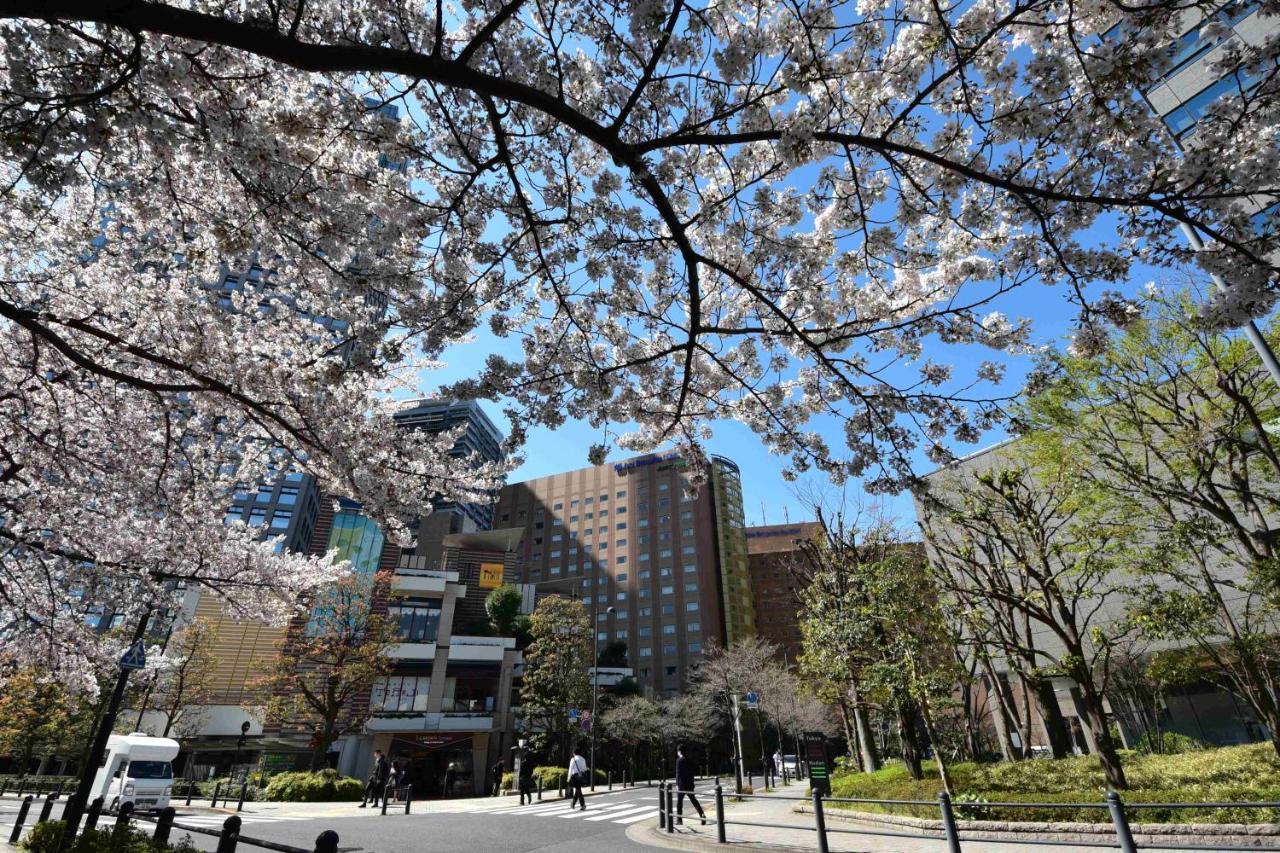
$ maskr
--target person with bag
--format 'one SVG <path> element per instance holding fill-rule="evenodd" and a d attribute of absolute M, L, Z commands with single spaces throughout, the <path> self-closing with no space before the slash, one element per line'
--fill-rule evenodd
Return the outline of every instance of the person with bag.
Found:
<path fill-rule="evenodd" d="M 568 765 L 568 785 L 571 792 L 571 809 L 580 802 L 580 810 L 585 810 L 585 796 L 583 790 L 583 785 L 586 780 L 588 769 L 586 759 L 576 749 Z"/>
<path fill-rule="evenodd" d="M 684 799 L 687 795 L 692 806 L 697 812 L 704 826 L 707 822 L 705 813 L 694 794 L 696 780 L 693 764 L 685 757 L 682 746 L 677 748 L 676 778 L 677 790 L 677 815 L 679 824 L 683 826 L 682 811 Z"/>
<path fill-rule="evenodd" d="M 364 799 L 359 807 L 364 808 L 371 799 L 372 805 L 376 808 L 385 795 L 385 790 L 390 770 L 387 760 L 381 750 L 375 750 L 373 766 L 366 786 Z"/>

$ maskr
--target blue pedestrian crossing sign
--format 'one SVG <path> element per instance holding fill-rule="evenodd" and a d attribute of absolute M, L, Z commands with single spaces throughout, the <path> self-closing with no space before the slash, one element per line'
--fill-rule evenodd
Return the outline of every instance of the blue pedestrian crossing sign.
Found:
<path fill-rule="evenodd" d="M 745 696 L 745 700 L 746 704 L 749 709 L 757 709 L 759 704 L 759 694 L 756 692 L 748 692 Z"/>
<path fill-rule="evenodd" d="M 568 713 L 570 721 L 576 721 L 581 717 L 581 712 L 577 709 L 570 709 Z"/>
<path fill-rule="evenodd" d="M 141 670 L 146 666 L 145 648 L 142 640 L 136 640 L 129 648 L 120 659 L 119 663 L 120 669 L 131 670 Z"/>

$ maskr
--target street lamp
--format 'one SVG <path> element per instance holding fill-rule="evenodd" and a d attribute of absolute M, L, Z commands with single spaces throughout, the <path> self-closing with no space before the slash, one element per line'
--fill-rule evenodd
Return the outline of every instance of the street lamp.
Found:
<path fill-rule="evenodd" d="M 592 702 L 590 740 L 590 766 L 591 790 L 594 791 L 595 780 L 595 748 L 597 720 L 599 652 L 598 653 L 599 636 L 596 601 L 599 596 L 593 596 L 593 655 L 592 678 Z M 613 614 L 617 609 L 613 606 L 609 606 L 605 614 Z"/>

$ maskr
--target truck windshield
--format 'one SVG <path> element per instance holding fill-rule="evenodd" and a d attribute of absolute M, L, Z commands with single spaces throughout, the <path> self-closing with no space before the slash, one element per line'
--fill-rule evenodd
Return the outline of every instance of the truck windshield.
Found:
<path fill-rule="evenodd" d="M 172 778 L 172 767 L 170 762 L 160 761 L 131 761 L 128 767 L 128 776 L 135 779 L 165 779 Z"/>

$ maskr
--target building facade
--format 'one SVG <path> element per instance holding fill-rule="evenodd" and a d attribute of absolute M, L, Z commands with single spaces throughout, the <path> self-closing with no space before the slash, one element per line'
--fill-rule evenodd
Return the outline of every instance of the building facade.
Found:
<path fill-rule="evenodd" d="M 507 485 L 498 496 L 495 525 L 521 530 L 517 579 L 540 590 L 581 598 L 592 613 L 600 646 L 617 639 L 628 644 L 628 664 L 645 693 L 669 696 L 682 690 L 709 641 L 723 645 L 755 629 L 737 465 L 726 459 L 714 457 L 712 483 L 694 495 L 686 493 L 686 463 L 676 453 L 658 453 Z"/>
<path fill-rule="evenodd" d="M 754 595 L 755 625 L 759 636 L 778 645 L 786 660 L 795 663 L 802 650 L 802 637 L 799 624 L 800 596 L 801 589 L 792 568 L 802 558 L 801 543 L 821 534 L 822 526 L 815 521 L 747 527 L 745 532 L 751 588 Z"/>

